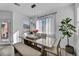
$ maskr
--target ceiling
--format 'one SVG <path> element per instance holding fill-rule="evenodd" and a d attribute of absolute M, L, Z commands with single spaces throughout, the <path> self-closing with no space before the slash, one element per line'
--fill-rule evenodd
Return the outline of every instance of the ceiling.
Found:
<path fill-rule="evenodd" d="M 20 3 L 19 2 L 20 6 L 15 5 L 12 3 L 0 3 L 0 10 L 7 10 L 16 11 L 26 16 L 31 16 L 29 17 L 36 16 L 40 16 L 45 14 L 54 9 L 59 8 L 60 8 L 71 5 L 73 3 L 36 3 L 35 2 L 36 6 L 35 8 L 31 8 L 31 5 L 35 3 Z"/>

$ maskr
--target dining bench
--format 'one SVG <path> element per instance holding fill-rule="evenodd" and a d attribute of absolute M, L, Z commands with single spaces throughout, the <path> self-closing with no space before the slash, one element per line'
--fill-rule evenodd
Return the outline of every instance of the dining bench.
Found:
<path fill-rule="evenodd" d="M 26 45 L 21 42 L 17 43 L 13 45 L 14 46 L 14 50 L 18 52 L 21 56 L 40 56 L 41 54 L 42 53 L 38 51 L 29 46 Z"/>

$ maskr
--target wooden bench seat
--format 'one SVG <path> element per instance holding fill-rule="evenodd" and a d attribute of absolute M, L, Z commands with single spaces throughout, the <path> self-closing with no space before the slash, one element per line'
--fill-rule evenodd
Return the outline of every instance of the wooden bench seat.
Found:
<path fill-rule="evenodd" d="M 38 51 L 22 43 L 16 43 L 15 45 L 14 43 L 14 48 L 23 56 L 40 56 L 41 54 L 42 53 Z"/>

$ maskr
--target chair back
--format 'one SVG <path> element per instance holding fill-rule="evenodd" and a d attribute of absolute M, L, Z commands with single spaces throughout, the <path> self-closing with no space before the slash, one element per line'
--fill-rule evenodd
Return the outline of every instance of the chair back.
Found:
<path fill-rule="evenodd" d="M 36 33 L 36 36 L 38 36 L 38 38 L 41 38 L 41 33 Z"/>
<path fill-rule="evenodd" d="M 61 47 L 60 46 L 61 39 L 57 40 L 59 39 L 56 39 L 53 45 L 53 46 L 57 47 Z"/>
<path fill-rule="evenodd" d="M 41 38 L 46 39 L 47 34 L 42 33 L 41 36 Z"/>
<path fill-rule="evenodd" d="M 54 43 L 54 47 L 58 48 L 55 50 L 57 50 L 57 54 L 58 56 L 61 55 L 61 46 L 60 48 L 61 37 L 60 39 L 55 41 Z"/>

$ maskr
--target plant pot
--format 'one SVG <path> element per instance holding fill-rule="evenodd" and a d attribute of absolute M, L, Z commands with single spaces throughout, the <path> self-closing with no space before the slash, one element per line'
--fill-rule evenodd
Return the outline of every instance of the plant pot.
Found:
<path fill-rule="evenodd" d="M 65 46 L 65 51 L 69 53 L 74 54 L 74 48 L 72 46 L 68 45 Z"/>

